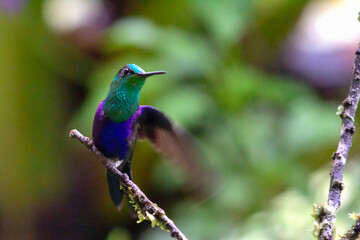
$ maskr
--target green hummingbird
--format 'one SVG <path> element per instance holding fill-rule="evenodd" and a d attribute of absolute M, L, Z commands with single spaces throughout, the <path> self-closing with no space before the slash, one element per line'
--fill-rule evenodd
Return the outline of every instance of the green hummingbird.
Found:
<path fill-rule="evenodd" d="M 111 83 L 109 92 L 104 100 L 99 104 L 95 114 L 93 125 L 92 135 L 95 146 L 108 158 L 118 160 L 120 163 L 118 169 L 132 178 L 131 166 L 132 156 L 136 145 L 137 139 L 147 139 L 151 141 L 155 148 L 178 161 L 188 162 L 192 157 L 185 139 L 184 134 L 175 129 L 168 117 L 158 110 L 150 106 L 139 105 L 139 94 L 147 78 L 156 75 L 165 74 L 165 71 L 146 72 L 141 68 L 134 64 L 128 64 L 118 71 Z M 123 192 L 120 188 L 119 180 L 111 174 L 107 173 L 108 186 L 111 198 L 118 209 L 122 209 L 123 197 Z"/>

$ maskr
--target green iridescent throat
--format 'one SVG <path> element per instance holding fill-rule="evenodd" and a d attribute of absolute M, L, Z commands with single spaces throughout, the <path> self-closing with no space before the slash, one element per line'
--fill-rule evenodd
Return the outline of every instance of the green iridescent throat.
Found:
<path fill-rule="evenodd" d="M 141 89 L 145 82 L 145 78 L 134 75 L 129 77 L 123 78 L 122 79 L 115 77 L 111 84 L 110 89 L 104 103 L 104 112 L 112 121 L 117 122 L 123 122 L 129 119 L 136 111 L 139 107 L 139 94 Z"/>

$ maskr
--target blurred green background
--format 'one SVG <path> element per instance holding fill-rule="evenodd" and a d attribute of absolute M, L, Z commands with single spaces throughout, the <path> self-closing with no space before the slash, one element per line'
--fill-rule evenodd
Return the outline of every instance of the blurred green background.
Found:
<path fill-rule="evenodd" d="M 139 143 L 134 156 L 133 167 L 134 180 L 150 198 L 162 207 L 189 239 L 312 239 L 312 204 L 326 202 L 332 153 L 336 150 L 340 129 L 340 118 L 335 114 L 337 107 L 347 94 L 354 55 L 360 37 L 359 24 L 357 20 L 360 3 L 356 0 L 296 0 L 292 1 L 240 0 L 188 0 L 120 1 L 112 0 L 0 0 L 0 160 L 0 239 L 80 239 L 135 240 L 170 239 L 169 233 L 151 227 L 148 221 L 138 224 L 130 216 L 127 205 L 118 213 L 112 204 L 107 189 L 104 169 L 82 145 L 68 137 L 69 130 L 76 128 L 84 134 L 90 136 L 93 117 L 98 103 L 105 97 L 112 79 L 118 70 L 125 64 L 136 63 L 148 71 L 165 70 L 168 74 L 147 82 L 141 93 L 140 103 L 154 106 L 166 113 L 176 122 L 184 126 L 198 139 L 205 156 L 202 163 L 214 176 L 205 196 L 186 190 L 186 174 L 152 150 L 148 143 Z M 345 188 L 337 221 L 337 234 L 342 234 L 353 222 L 346 214 L 360 209 L 360 140 L 356 132 L 345 173 Z"/>

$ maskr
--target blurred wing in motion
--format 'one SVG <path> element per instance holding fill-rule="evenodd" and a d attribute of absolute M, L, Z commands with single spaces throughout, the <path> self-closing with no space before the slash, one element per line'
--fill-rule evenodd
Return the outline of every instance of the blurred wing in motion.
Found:
<path fill-rule="evenodd" d="M 173 161 L 176 165 L 180 165 L 186 172 L 192 180 L 196 179 L 197 183 L 201 185 L 200 182 L 202 182 L 199 178 L 202 176 L 208 175 L 204 171 L 205 169 L 200 167 L 200 162 L 197 146 L 194 139 L 191 134 L 178 127 L 174 127 L 168 118 L 163 113 L 152 107 L 148 106 L 141 106 L 140 109 L 141 110 L 136 122 L 138 123 L 137 130 L 139 140 L 149 139 L 156 150 L 162 153 Z M 191 186 L 195 188 L 200 186 Z"/>

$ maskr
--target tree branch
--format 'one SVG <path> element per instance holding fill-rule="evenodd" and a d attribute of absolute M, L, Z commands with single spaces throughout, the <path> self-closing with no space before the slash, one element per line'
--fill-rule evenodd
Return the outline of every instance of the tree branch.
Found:
<path fill-rule="evenodd" d="M 106 157 L 97 149 L 92 140 L 87 137 L 83 136 L 80 132 L 75 129 L 70 131 L 70 137 L 78 139 L 82 143 L 92 152 L 97 156 L 99 160 L 109 173 L 115 176 L 119 179 L 122 190 L 127 194 L 128 194 L 133 204 L 138 215 L 139 219 L 138 223 L 144 220 L 150 220 L 152 227 L 158 226 L 163 229 L 169 231 L 171 236 L 172 237 L 179 240 L 187 240 L 184 234 L 177 228 L 172 220 L 168 218 L 164 211 L 155 204 L 149 200 L 136 184 L 132 182 L 126 174 L 119 171 L 116 167 L 115 163 Z"/>
<path fill-rule="evenodd" d="M 351 218 L 352 218 L 357 221 L 355 223 L 341 238 L 341 240 L 354 240 L 359 239 L 360 235 L 360 215 L 358 214 L 350 214 Z"/>
<path fill-rule="evenodd" d="M 353 76 L 351 82 L 350 90 L 348 95 L 339 107 L 337 114 L 342 118 L 342 124 L 339 144 L 336 152 L 333 154 L 332 159 L 334 160 L 332 168 L 330 172 L 330 185 L 327 203 L 319 206 L 314 205 L 314 210 L 315 224 L 314 235 L 318 237 L 321 240 L 334 240 L 335 230 L 334 223 L 336 219 L 336 213 L 341 203 L 340 199 L 341 197 L 341 193 L 344 187 L 343 182 L 343 173 L 347 158 L 348 158 L 349 151 L 352 145 L 352 135 L 354 134 L 355 130 L 354 124 L 355 114 L 359 100 L 360 94 L 359 95 L 360 87 L 360 45 L 356 53 L 355 62 L 353 68 Z"/>

